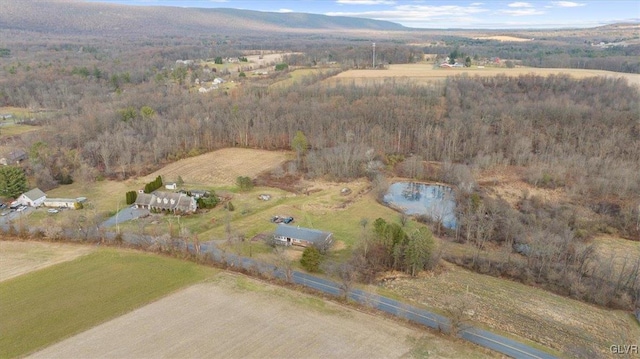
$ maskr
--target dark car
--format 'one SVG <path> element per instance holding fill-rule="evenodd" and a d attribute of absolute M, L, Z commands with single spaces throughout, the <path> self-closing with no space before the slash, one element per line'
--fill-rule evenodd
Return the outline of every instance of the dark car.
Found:
<path fill-rule="evenodd" d="M 294 221 L 294 218 L 292 217 L 287 217 L 283 219 L 283 223 L 288 224 Z"/>

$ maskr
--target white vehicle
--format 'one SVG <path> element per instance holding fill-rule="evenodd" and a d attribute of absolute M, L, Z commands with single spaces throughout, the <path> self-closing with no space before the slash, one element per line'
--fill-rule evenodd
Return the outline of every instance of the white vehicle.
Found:
<path fill-rule="evenodd" d="M 19 212 L 24 211 L 27 207 L 25 206 L 21 206 L 17 208 L 18 213 Z"/>
<path fill-rule="evenodd" d="M 54 214 L 59 212 L 60 211 L 54 208 L 50 208 L 52 209 L 48 209 L 48 213 L 50 213 Z"/>

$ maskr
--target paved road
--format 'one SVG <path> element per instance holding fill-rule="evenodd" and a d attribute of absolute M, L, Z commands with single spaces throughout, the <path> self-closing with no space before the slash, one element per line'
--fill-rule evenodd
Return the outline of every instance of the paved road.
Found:
<path fill-rule="evenodd" d="M 431 328 L 446 331 L 450 330 L 450 321 L 445 317 L 429 311 L 376 294 L 354 289 L 349 294 L 350 299 L 362 304 Z M 517 341 L 496 334 L 486 330 L 471 327 L 464 330 L 459 334 L 462 338 L 476 344 L 515 358 L 538 359 L 552 359 L 554 356 Z M 285 272 L 272 265 L 258 262 L 251 259 L 220 251 L 212 242 L 200 244 L 201 252 L 210 254 L 215 261 L 224 262 L 231 266 L 243 268 L 247 270 L 257 270 L 263 273 L 271 273 L 281 279 L 285 279 Z M 292 282 L 335 296 L 341 296 L 343 293 L 338 283 L 322 278 L 300 272 L 294 271 L 292 277 Z M 189 250 L 193 250 L 193 246 L 188 244 Z"/>

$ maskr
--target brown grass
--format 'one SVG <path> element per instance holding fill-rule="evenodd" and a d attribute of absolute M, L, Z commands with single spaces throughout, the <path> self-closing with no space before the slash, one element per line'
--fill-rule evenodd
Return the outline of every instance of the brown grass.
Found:
<path fill-rule="evenodd" d="M 484 358 L 496 355 L 463 342 L 436 335 L 386 319 L 359 312 L 312 296 L 273 286 L 240 276 L 222 273 L 215 278 L 215 282 L 195 285 L 163 299 L 54 345 L 32 356 L 36 358 L 73 357 L 107 358 L 118 357 L 180 357 L 184 358 L 207 357 L 232 358 L 376 358 L 425 357 L 452 358 Z"/>
<path fill-rule="evenodd" d="M 488 40 L 496 40 L 502 42 L 525 42 L 532 41 L 532 39 L 530 38 L 525 38 L 510 36 L 502 35 L 499 35 L 495 36 L 482 36 L 476 37 L 473 39 Z"/>
<path fill-rule="evenodd" d="M 587 348 L 606 355 L 611 343 L 626 343 L 640 337 L 640 328 L 628 313 L 606 309 L 556 295 L 543 290 L 510 281 L 474 273 L 448 264 L 442 272 L 437 274 L 430 273 L 419 279 L 397 279 L 386 283 L 385 287 L 395 293 L 429 307 L 444 309 L 447 298 L 460 296 L 466 294 L 473 298 L 473 321 L 482 325 L 529 339 L 565 353 L 582 348 Z"/>
<path fill-rule="evenodd" d="M 619 78 L 625 78 L 632 84 L 640 85 L 640 74 L 630 74 L 599 70 L 594 70 L 559 68 L 540 68 L 518 67 L 510 69 L 501 67 L 497 68 L 493 67 L 479 68 L 475 67 L 467 68 L 434 68 L 433 64 L 418 63 L 420 64 L 391 64 L 387 70 L 349 70 L 325 80 L 325 84 L 334 85 L 339 83 L 348 84 L 353 82 L 364 85 L 378 83 L 388 79 L 403 79 L 407 81 L 418 83 L 427 83 L 436 80 L 442 80 L 448 77 L 456 75 L 466 74 L 470 76 L 480 76 L 487 77 L 499 75 L 516 76 L 531 74 L 543 76 L 548 76 L 554 74 L 566 74 L 576 78 L 582 78 L 600 76 Z"/>
<path fill-rule="evenodd" d="M 234 185 L 238 176 L 248 176 L 253 178 L 261 172 L 275 168 L 288 159 L 290 155 L 288 152 L 235 148 L 226 148 L 201 155 L 177 161 L 147 176 L 141 178 L 140 182 L 148 182 L 160 174 L 165 182 L 176 181 L 180 175 L 187 185 L 218 186 L 227 186 Z"/>
<path fill-rule="evenodd" d="M 52 265 L 71 260 L 77 257 L 85 255 L 94 251 L 93 247 L 77 245 L 57 243 L 29 242 L 9 241 L 0 241 L 0 282 L 26 273 L 44 268 Z"/>

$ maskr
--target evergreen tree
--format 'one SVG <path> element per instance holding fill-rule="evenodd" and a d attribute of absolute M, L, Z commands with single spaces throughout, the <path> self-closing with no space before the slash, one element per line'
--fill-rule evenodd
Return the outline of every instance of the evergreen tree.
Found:
<path fill-rule="evenodd" d="M 14 166 L 0 166 L 0 196 L 11 198 L 16 198 L 26 191 L 28 190 L 27 180 L 26 176 L 22 168 Z"/>
<path fill-rule="evenodd" d="M 318 272 L 320 268 L 321 255 L 318 249 L 312 246 L 305 248 L 305 249 L 300 260 L 301 265 L 309 272 Z"/>
<path fill-rule="evenodd" d="M 426 228 L 422 228 L 413 234 L 412 234 L 405 248 L 405 265 L 406 271 L 414 277 L 419 271 L 426 269 L 432 254 L 434 242 L 433 241 L 433 237 L 430 231 Z"/>

